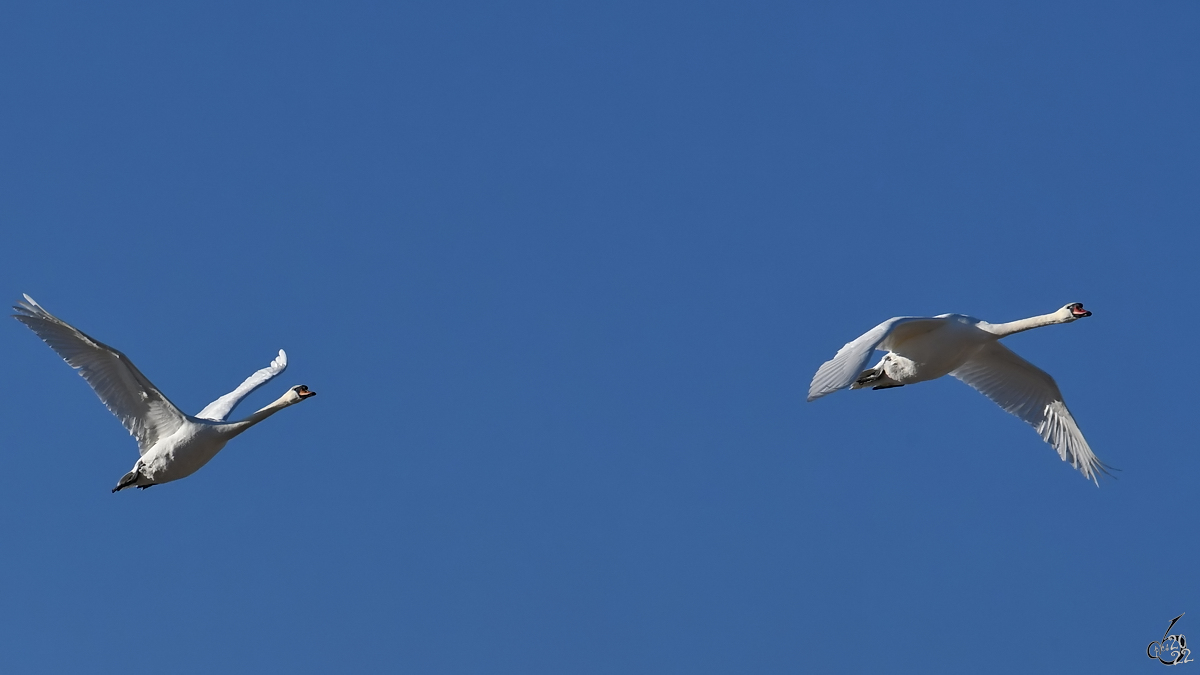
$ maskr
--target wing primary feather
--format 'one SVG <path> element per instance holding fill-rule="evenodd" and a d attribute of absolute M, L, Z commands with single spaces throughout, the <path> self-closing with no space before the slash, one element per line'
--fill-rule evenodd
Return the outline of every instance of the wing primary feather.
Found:
<path fill-rule="evenodd" d="M 284 371 L 287 366 L 287 357 L 285 351 L 280 349 L 277 356 L 268 366 L 257 371 L 250 376 L 231 392 L 215 400 L 198 413 L 195 417 L 217 421 L 225 421 L 239 403 L 248 395 Z"/>
<path fill-rule="evenodd" d="M 1107 466 L 1094 454 L 1066 405 L 1057 384 L 1051 376 L 1016 354 L 998 342 L 984 344 L 970 359 L 950 374 L 983 394 L 1003 409 L 1033 426 L 1038 435 L 1056 451 L 1062 461 L 1068 462 L 1098 486 L 1098 472 L 1112 476 Z"/>
<path fill-rule="evenodd" d="M 25 301 L 14 305 L 14 318 L 27 326 L 85 379 L 103 403 L 138 441 L 139 451 L 143 454 L 161 438 L 177 430 L 186 418 L 136 367 L 123 353 L 98 341 L 46 311 L 28 295 L 24 294 Z"/>

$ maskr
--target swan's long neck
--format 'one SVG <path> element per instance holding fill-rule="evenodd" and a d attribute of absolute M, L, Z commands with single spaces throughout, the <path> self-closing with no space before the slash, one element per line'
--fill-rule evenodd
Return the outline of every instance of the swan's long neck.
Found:
<path fill-rule="evenodd" d="M 275 401 L 240 421 L 230 423 L 225 426 L 230 438 L 236 436 L 279 411 L 298 401 L 290 390 Z"/>
<path fill-rule="evenodd" d="M 1003 337 L 1035 328 L 1056 324 L 1071 322 L 1075 319 L 1068 310 L 1060 310 L 1056 312 L 1005 323 L 996 324 L 980 323 L 980 328 L 999 337 Z"/>

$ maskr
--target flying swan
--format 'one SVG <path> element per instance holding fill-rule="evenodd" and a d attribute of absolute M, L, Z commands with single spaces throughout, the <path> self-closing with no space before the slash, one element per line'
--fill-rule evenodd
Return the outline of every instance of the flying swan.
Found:
<path fill-rule="evenodd" d="M 999 339 L 1019 332 L 1048 325 L 1068 323 L 1092 315 L 1079 303 L 1071 303 L 1053 313 L 1001 324 L 992 324 L 963 314 L 945 314 L 934 317 L 897 317 L 885 321 L 840 349 L 834 357 L 819 368 L 811 383 L 807 400 L 811 401 L 846 387 L 881 389 L 903 386 L 951 375 L 979 391 L 1005 410 L 1033 426 L 1042 438 L 1086 477 L 1098 485 L 1097 472 L 1108 473 L 1108 468 L 1095 456 L 1065 404 L 1059 388 L 1051 376 L 1000 344 Z M 863 370 L 875 349 L 888 352 L 872 369 Z"/>
<path fill-rule="evenodd" d="M 202 467 L 220 451 L 229 440 L 282 409 L 316 395 L 304 385 L 293 386 L 282 397 L 241 421 L 228 422 L 227 417 L 243 398 L 285 370 L 287 362 L 283 349 L 269 366 L 254 373 L 233 391 L 212 402 L 194 417 L 184 414 L 173 404 L 120 352 L 92 338 L 46 311 L 27 294 L 14 308 L 14 317 L 32 330 L 85 379 L 105 405 L 137 440 L 140 456 L 129 473 L 122 477 L 112 492 L 135 486 L 142 489 L 187 477 Z"/>

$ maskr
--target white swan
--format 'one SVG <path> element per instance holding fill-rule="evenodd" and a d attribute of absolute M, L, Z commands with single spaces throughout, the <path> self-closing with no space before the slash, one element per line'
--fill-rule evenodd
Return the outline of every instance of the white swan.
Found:
<path fill-rule="evenodd" d="M 84 378 L 103 402 L 138 442 L 140 457 L 112 491 L 117 492 L 132 485 L 143 488 L 184 478 L 201 468 L 232 438 L 278 411 L 316 394 L 304 385 L 294 386 L 276 401 L 238 422 L 226 422 L 228 415 L 243 398 L 283 371 L 287 366 L 286 355 L 282 349 L 269 366 L 254 373 L 232 392 L 209 404 L 195 417 L 184 414 L 161 393 L 122 353 L 94 339 L 47 312 L 28 295 L 24 295 L 25 301 L 18 303 L 14 317 L 32 330 Z"/>
<path fill-rule="evenodd" d="M 1079 303 L 1071 303 L 1053 313 L 1002 324 L 992 324 L 962 314 L 945 314 L 934 317 L 900 317 L 889 319 L 843 347 L 817 371 L 810 386 L 808 402 L 846 387 L 882 389 L 931 380 L 949 374 L 978 390 L 1005 410 L 1030 424 L 1067 461 L 1098 485 L 1096 472 L 1109 469 L 1095 456 L 1065 404 L 1059 389 L 1052 377 L 999 343 L 1000 338 L 1037 327 L 1071 322 L 1092 315 Z M 888 352 L 875 367 L 863 370 L 875 348 Z"/>

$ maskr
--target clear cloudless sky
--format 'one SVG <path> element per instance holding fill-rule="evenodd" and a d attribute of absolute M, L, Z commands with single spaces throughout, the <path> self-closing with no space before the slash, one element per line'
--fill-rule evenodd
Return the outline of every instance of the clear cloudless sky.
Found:
<path fill-rule="evenodd" d="M 1187 354 L 1200 327 L 1196 297 L 1200 168 L 1200 7 L 1193 2 L 1119 3 L 437 2 L 22 3 L 4 7 L 0 34 L 0 290 L 13 302 L 25 291 L 62 318 L 126 353 L 179 407 L 193 414 L 286 348 L 290 369 L 235 411 L 246 414 L 302 382 L 320 394 L 242 435 L 192 478 L 144 491 L 108 492 L 136 459 L 136 445 L 80 378 L 26 328 L 10 320 L 0 331 L 0 671 L 8 673 L 588 673 L 1131 672 L 1159 667 L 1144 652 L 1181 611 L 1177 632 L 1199 639 L 1196 377 Z M 1097 455 L 1122 472 L 1094 487 L 1025 425 L 952 378 L 889 391 L 845 392 L 805 404 L 810 377 L 843 344 L 889 316 L 960 312 L 999 322 L 1052 311 L 1079 300 L 1094 317 L 1009 338 L 1008 346 L 1055 376 Z"/>

